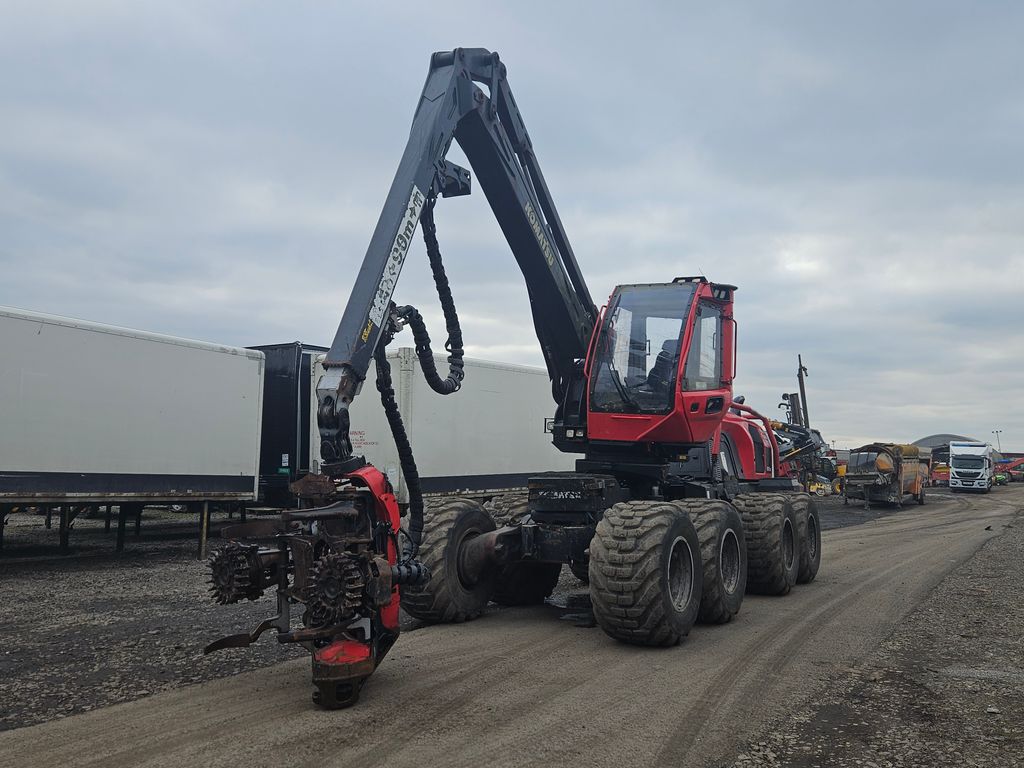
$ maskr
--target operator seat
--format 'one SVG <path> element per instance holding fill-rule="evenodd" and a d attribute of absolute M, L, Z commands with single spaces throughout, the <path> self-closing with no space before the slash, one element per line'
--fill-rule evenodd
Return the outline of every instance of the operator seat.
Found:
<path fill-rule="evenodd" d="M 667 392 L 670 384 L 674 377 L 676 363 L 680 347 L 680 339 L 668 339 L 665 340 L 647 377 L 646 384 L 651 391 L 658 392 Z"/>

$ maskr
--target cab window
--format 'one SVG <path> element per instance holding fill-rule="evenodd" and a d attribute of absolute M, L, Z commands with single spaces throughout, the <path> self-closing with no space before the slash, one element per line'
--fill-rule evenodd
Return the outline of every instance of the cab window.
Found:
<path fill-rule="evenodd" d="M 712 304 L 701 302 L 698 306 L 694 330 L 688 350 L 682 388 L 687 391 L 700 391 L 720 388 L 722 375 L 721 333 L 722 321 L 720 308 Z"/>

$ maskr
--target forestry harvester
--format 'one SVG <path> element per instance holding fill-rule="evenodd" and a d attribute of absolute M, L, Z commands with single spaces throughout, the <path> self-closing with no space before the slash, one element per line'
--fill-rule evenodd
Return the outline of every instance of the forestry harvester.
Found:
<path fill-rule="evenodd" d="M 678 643 L 697 620 L 724 624 L 738 613 L 745 590 L 784 595 L 796 582 L 813 580 L 821 557 L 818 522 L 813 500 L 779 470 L 779 450 L 768 420 L 733 396 L 737 332 L 733 312 L 734 286 L 691 275 L 659 284 L 618 285 L 603 308 L 596 308 L 559 217 L 498 55 L 480 48 L 434 53 L 408 142 L 316 387 L 323 472 L 298 483 L 303 508 L 233 527 L 228 543 L 211 558 L 211 592 L 221 604 L 257 598 L 269 590 L 276 592 L 277 614 L 247 633 L 216 640 L 207 650 L 248 645 L 270 628 L 281 642 L 302 642 L 312 654 L 314 699 L 324 707 L 347 707 L 399 636 L 399 609 L 430 622 L 464 621 L 478 616 L 490 601 L 506 604 L 540 603 L 552 592 L 564 564 L 589 586 L 595 621 L 610 637 L 630 644 L 666 646 Z M 531 477 L 526 497 L 496 497 L 486 504 L 454 497 L 424 505 L 413 454 L 395 400 L 384 347 L 409 325 L 425 379 L 441 395 L 453 395 L 463 384 L 463 338 L 436 237 L 434 216 L 437 200 L 470 193 L 470 173 L 445 158 L 454 139 L 470 162 L 525 280 L 555 403 L 552 438 L 558 450 L 579 454 L 575 470 Z M 373 362 L 377 387 L 396 442 L 410 496 L 404 529 L 389 478 L 351 450 L 349 410 Z M 393 293 L 417 227 L 421 229 L 447 326 L 448 374 L 438 373 L 425 324 L 415 307 L 395 304 Z"/>

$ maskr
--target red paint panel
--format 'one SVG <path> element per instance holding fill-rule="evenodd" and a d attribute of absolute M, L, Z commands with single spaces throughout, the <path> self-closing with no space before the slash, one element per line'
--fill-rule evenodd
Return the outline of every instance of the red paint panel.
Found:
<path fill-rule="evenodd" d="M 350 640 L 339 640 L 323 648 L 316 650 L 314 654 L 316 661 L 326 664 L 350 664 L 364 661 L 370 658 L 371 654 L 370 645 Z"/>

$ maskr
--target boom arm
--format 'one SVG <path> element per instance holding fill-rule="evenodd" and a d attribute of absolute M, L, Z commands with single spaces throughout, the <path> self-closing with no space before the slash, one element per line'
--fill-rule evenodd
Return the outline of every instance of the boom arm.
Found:
<path fill-rule="evenodd" d="M 583 361 L 596 318 L 596 310 L 552 200 L 497 54 L 483 49 L 458 49 L 433 55 L 408 142 L 324 365 L 325 373 L 317 387 L 319 424 L 324 462 L 342 469 L 352 453 L 348 433 L 348 405 L 358 392 L 377 347 L 392 321 L 392 295 L 422 212 L 438 196 L 469 194 L 469 172 L 444 159 L 452 140 L 456 139 L 468 158 L 527 282 L 535 326 L 560 410 L 580 385 Z M 487 85 L 487 94 L 476 83 Z"/>

